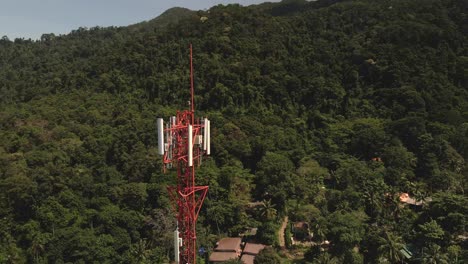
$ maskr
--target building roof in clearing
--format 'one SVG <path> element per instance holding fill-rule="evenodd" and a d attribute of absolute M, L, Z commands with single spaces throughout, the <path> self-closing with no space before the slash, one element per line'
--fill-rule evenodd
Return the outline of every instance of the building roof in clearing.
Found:
<path fill-rule="evenodd" d="M 410 197 L 408 193 L 401 193 L 399 198 L 400 200 L 400 202 L 413 205 L 419 206 L 424 204 L 428 202 L 431 202 L 432 200 L 430 197 L 426 198 L 427 199 L 417 201 L 417 200 L 411 197 Z"/>
<path fill-rule="evenodd" d="M 241 239 L 240 237 L 237 237 L 233 238 L 224 238 L 220 240 L 217 244 L 215 251 L 225 251 L 240 252 L 241 250 Z"/>
<path fill-rule="evenodd" d="M 413 252 L 417 249 L 411 244 L 406 244 L 408 245 L 404 245 L 402 249 L 400 249 L 400 253 L 407 259 L 411 259 L 413 257 L 414 253 Z"/>
<path fill-rule="evenodd" d="M 245 246 L 243 253 L 245 254 L 256 255 L 263 249 L 265 248 L 265 245 L 261 244 L 247 243 Z"/>
<path fill-rule="evenodd" d="M 212 262 L 222 262 L 227 261 L 233 259 L 238 259 L 238 254 L 235 252 L 221 252 L 216 251 L 212 252 L 209 258 L 209 261 Z"/>
<path fill-rule="evenodd" d="M 243 254 L 245 255 L 242 255 L 241 259 L 241 263 L 246 264 L 254 264 L 254 262 L 255 256 L 251 255 Z"/>
<path fill-rule="evenodd" d="M 308 223 L 303 221 L 299 222 L 295 222 L 293 225 L 294 228 L 297 229 L 308 229 L 309 227 Z"/>

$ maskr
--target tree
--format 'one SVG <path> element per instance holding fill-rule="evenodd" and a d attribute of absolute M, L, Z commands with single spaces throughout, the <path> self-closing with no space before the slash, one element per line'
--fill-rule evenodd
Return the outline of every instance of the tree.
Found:
<path fill-rule="evenodd" d="M 381 156 L 386 168 L 385 177 L 386 182 L 392 185 L 404 186 L 407 180 L 414 180 L 414 169 L 416 166 L 416 162 L 417 160 L 414 154 L 408 151 L 403 145 L 399 144 L 400 145 L 394 146 L 385 147 Z"/>
<path fill-rule="evenodd" d="M 468 200 L 465 196 L 456 194 L 443 192 L 440 192 L 433 195 L 432 200 L 427 209 L 427 215 L 437 220 L 437 224 L 438 223 L 447 231 L 453 234 L 456 234 L 462 232 L 466 229 L 467 221 L 466 216 L 468 213 Z"/>
<path fill-rule="evenodd" d="M 430 244 L 429 246 L 424 248 L 422 251 L 422 259 L 424 263 L 431 264 L 449 264 L 448 260 L 447 255 L 443 253 L 440 246 L 436 244 Z"/>
<path fill-rule="evenodd" d="M 31 243 L 30 252 L 32 255 L 35 263 L 40 263 L 44 261 L 43 256 L 46 251 L 46 247 L 48 242 L 50 241 L 52 237 L 50 233 L 45 233 L 37 232 L 37 230 L 33 236 Z"/>
<path fill-rule="evenodd" d="M 146 216 L 144 221 L 145 223 L 145 227 L 147 230 L 147 234 L 145 235 L 148 239 L 143 241 L 147 249 L 151 249 L 158 248 L 162 250 L 165 254 L 165 256 L 169 256 L 171 251 L 173 250 L 173 231 L 176 229 L 174 217 L 168 210 L 164 209 L 154 209 L 149 216 Z"/>
<path fill-rule="evenodd" d="M 354 156 L 369 160 L 379 154 L 380 154 L 388 136 L 384 130 L 384 124 L 383 120 L 367 118 L 368 119 L 364 119 L 354 120 L 352 128 L 353 132 L 353 136 L 351 138 L 349 149 Z"/>
<path fill-rule="evenodd" d="M 425 245 L 429 245 L 434 244 L 441 242 L 444 236 L 444 232 L 443 230 L 435 220 L 430 221 L 420 225 L 418 225 L 419 229 L 418 236 L 421 243 L 421 244 Z"/>
<path fill-rule="evenodd" d="M 263 200 L 262 203 L 262 204 L 259 210 L 260 212 L 260 216 L 268 221 L 270 221 L 275 220 L 277 215 L 277 211 L 274 204 L 272 204 L 271 199 L 267 200 Z"/>
<path fill-rule="evenodd" d="M 280 258 L 277 254 L 271 247 L 268 247 L 259 252 L 259 254 L 255 257 L 254 262 L 254 264 L 279 264 L 281 263 L 281 259 Z"/>
<path fill-rule="evenodd" d="M 327 227 L 327 222 L 326 218 L 322 217 L 320 217 L 312 221 L 313 225 L 313 227 L 312 227 L 314 234 L 314 239 L 317 239 L 321 244 L 326 238 L 326 234 L 328 230 Z"/>
<path fill-rule="evenodd" d="M 299 177 L 301 177 L 304 181 L 303 186 L 298 186 L 305 189 L 304 194 L 305 192 L 305 198 L 311 198 L 315 196 L 319 192 L 319 188 L 323 186 L 323 182 L 325 178 L 328 178 L 329 174 L 328 170 L 320 166 L 318 162 L 312 159 L 308 158 L 303 158 L 300 162 L 300 166 L 296 171 Z"/>
<path fill-rule="evenodd" d="M 394 220 L 395 219 L 399 219 L 403 207 L 402 205 L 399 197 L 400 197 L 399 193 L 388 193 L 386 196 L 386 201 L 384 213 L 387 218 L 390 219 Z"/>
<path fill-rule="evenodd" d="M 355 211 L 350 213 L 337 211 L 327 216 L 328 222 L 328 228 L 329 232 L 327 237 L 332 241 L 332 249 L 339 254 L 343 254 L 346 252 L 351 250 L 360 243 L 364 236 L 365 232 L 364 225 L 364 221 L 368 218 L 363 212 Z"/>
<path fill-rule="evenodd" d="M 352 251 L 348 251 L 344 254 L 343 261 L 344 263 L 357 264 L 362 264 L 364 263 L 364 259 L 361 253 L 360 253 L 355 250 L 350 250 Z"/>
<path fill-rule="evenodd" d="M 29 219 L 32 213 L 32 206 L 34 203 L 34 196 L 37 191 L 37 183 L 30 178 L 22 175 L 18 175 L 16 176 L 12 176 L 0 181 L 0 190 L 6 194 L 7 199 L 8 203 L 14 211 L 15 215 L 20 219 Z"/>
<path fill-rule="evenodd" d="M 67 226 L 74 216 L 70 211 L 70 210 L 62 206 L 54 197 L 50 197 L 37 209 L 37 213 L 38 217 L 45 229 L 52 233 L 53 237 L 55 234 L 55 230 L 58 228 Z"/>
<path fill-rule="evenodd" d="M 337 258 L 332 256 L 328 253 L 326 252 L 324 252 L 320 254 L 318 258 L 313 261 L 314 264 L 338 264 L 339 262 Z"/>
<path fill-rule="evenodd" d="M 122 192 L 118 194 L 121 198 L 123 203 L 125 207 L 131 208 L 135 210 L 140 211 L 143 209 L 145 203 L 148 196 L 145 183 L 130 183 L 123 185 L 118 191 Z"/>
<path fill-rule="evenodd" d="M 284 210 L 287 198 L 294 192 L 293 186 L 294 188 L 292 173 L 294 166 L 290 159 L 283 155 L 271 152 L 267 152 L 265 155 L 257 165 L 257 173 L 256 171 L 257 181 L 256 185 L 257 193 L 260 197 L 271 198 L 272 202 L 277 206 L 276 208 L 281 212 Z"/>
<path fill-rule="evenodd" d="M 133 262 L 142 264 L 146 263 L 150 263 L 148 260 L 150 254 L 150 250 L 148 248 L 148 244 L 146 240 L 142 239 L 139 240 L 139 241 L 130 248 L 130 252 L 133 258 Z"/>
<path fill-rule="evenodd" d="M 277 230 L 275 226 L 272 222 L 263 222 L 261 226 L 258 229 L 257 233 L 257 237 L 260 242 L 265 244 L 268 245 L 274 245 L 278 243 Z"/>
<path fill-rule="evenodd" d="M 402 238 L 389 231 L 384 231 L 384 235 L 380 240 L 380 245 L 378 248 L 379 253 L 381 257 L 382 258 L 386 259 L 391 263 L 397 263 L 401 261 L 402 257 L 400 251 L 403 247 L 403 242 Z"/>
<path fill-rule="evenodd" d="M 462 262 L 460 261 L 463 261 L 460 256 L 462 251 L 461 247 L 457 245 L 452 245 L 448 247 L 447 248 L 447 254 L 449 263 L 452 263 L 457 264 Z"/>

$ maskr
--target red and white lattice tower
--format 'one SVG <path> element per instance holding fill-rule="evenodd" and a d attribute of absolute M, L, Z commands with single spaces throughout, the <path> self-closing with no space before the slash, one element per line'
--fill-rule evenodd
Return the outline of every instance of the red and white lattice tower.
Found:
<path fill-rule="evenodd" d="M 196 222 L 202 205 L 208 190 L 208 186 L 196 186 L 195 181 L 195 167 L 200 165 L 202 160 L 202 155 L 210 155 L 210 122 L 207 118 L 199 119 L 195 118 L 194 101 L 193 69 L 192 58 L 192 47 L 190 44 L 190 77 L 191 99 L 188 110 L 178 111 L 176 115 L 171 117 L 165 124 L 162 118 L 157 118 L 158 140 L 158 153 L 163 156 L 164 170 L 175 167 L 177 171 L 177 185 L 168 187 L 168 191 L 173 203 L 177 219 L 177 228 L 174 233 L 175 259 L 176 263 L 191 264 L 196 264 Z"/>

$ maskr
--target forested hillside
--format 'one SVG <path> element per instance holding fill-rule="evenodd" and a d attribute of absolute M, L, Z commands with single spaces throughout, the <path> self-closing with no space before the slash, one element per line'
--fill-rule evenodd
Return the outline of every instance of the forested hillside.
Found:
<path fill-rule="evenodd" d="M 197 115 L 212 119 L 212 155 L 198 170 L 198 185 L 209 185 L 210 189 L 198 222 L 198 245 L 210 250 L 220 236 L 236 236 L 247 228 L 258 227 L 257 241 L 277 246 L 276 231 L 285 215 L 293 221 L 307 221 L 312 228 L 315 242 L 331 241 L 326 252 L 312 246 L 298 263 L 437 263 L 463 263 L 467 262 L 468 177 L 468 2 L 464 0 L 398 0 L 316 1 L 287 0 L 258 6 L 220 5 L 205 11 L 171 10 L 158 19 L 127 27 L 77 29 L 66 35 L 44 34 L 39 41 L 0 39 L 0 263 L 168 263 L 172 257 L 175 220 L 165 187 L 175 183 L 175 171 L 163 174 L 161 158 L 157 154 L 156 117 L 168 117 L 187 105 L 189 94 L 189 42 L 194 48 L 195 90 Z M 399 202 L 400 193 L 407 193 L 420 204 L 413 206 Z M 409 260 L 399 251 L 409 247 L 414 256 Z M 256 210 L 248 203 L 263 201 Z"/>

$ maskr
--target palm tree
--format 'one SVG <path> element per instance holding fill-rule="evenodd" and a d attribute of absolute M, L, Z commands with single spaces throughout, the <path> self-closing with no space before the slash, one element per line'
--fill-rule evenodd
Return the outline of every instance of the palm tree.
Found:
<path fill-rule="evenodd" d="M 381 194 L 380 192 L 376 192 L 373 190 L 369 190 L 371 191 L 364 191 L 363 195 L 366 201 L 366 212 L 369 211 L 369 215 L 374 218 L 376 218 L 381 213 L 383 205 L 382 200 Z"/>
<path fill-rule="evenodd" d="M 384 233 L 384 237 L 380 239 L 381 244 L 378 248 L 378 251 L 381 256 L 381 259 L 386 259 L 391 263 L 396 263 L 400 262 L 402 258 L 400 250 L 403 248 L 403 241 L 401 237 L 394 234 L 390 232 L 385 231 Z"/>
<path fill-rule="evenodd" d="M 461 253 L 462 250 L 460 246 L 458 245 L 450 245 L 452 246 L 448 246 L 447 251 L 447 255 L 450 263 L 456 264 L 461 263 L 463 262 L 458 260 Z"/>
<path fill-rule="evenodd" d="M 394 194 L 391 194 L 387 196 L 386 212 L 386 216 L 391 219 L 397 219 L 400 217 L 401 211 L 401 210 L 403 206 L 400 201 L 400 197 L 398 193 Z"/>
<path fill-rule="evenodd" d="M 327 229 L 326 225 L 326 221 L 323 217 L 319 217 L 316 221 L 314 225 L 314 237 L 316 237 L 319 241 L 321 244 L 326 238 L 326 233 Z"/>
<path fill-rule="evenodd" d="M 339 263 L 337 259 L 334 257 L 330 257 L 332 256 L 328 253 L 326 252 L 322 254 L 320 254 L 320 256 L 316 259 L 315 259 L 313 263 L 316 264 L 337 264 Z"/>
<path fill-rule="evenodd" d="M 31 247 L 31 251 L 34 257 L 34 261 L 35 263 L 39 263 L 40 256 L 44 251 L 45 248 L 43 243 L 37 239 L 34 239 L 32 242 Z"/>
<path fill-rule="evenodd" d="M 271 202 L 271 199 L 267 200 L 263 200 L 262 202 L 262 206 L 260 209 L 260 214 L 261 216 L 267 218 L 265 219 L 269 221 L 275 219 L 277 214 L 277 210 L 275 208 L 276 205 Z"/>
<path fill-rule="evenodd" d="M 424 191 L 419 190 L 415 190 L 414 194 L 413 195 L 416 202 L 424 202 L 426 197 L 427 197 L 426 193 L 422 192 Z"/>
<path fill-rule="evenodd" d="M 137 263 L 147 263 L 148 256 L 149 256 L 151 251 L 148 248 L 148 243 L 146 239 L 140 239 L 137 243 L 132 246 L 130 250 Z"/>
<path fill-rule="evenodd" d="M 41 259 L 41 255 L 44 253 L 46 244 L 47 244 L 50 239 L 50 234 L 48 233 L 40 233 L 35 235 L 32 241 L 30 249 L 33 256 L 34 260 L 35 263 L 39 263 Z"/>
<path fill-rule="evenodd" d="M 422 254 L 422 259 L 424 264 L 448 264 L 448 259 L 446 254 L 441 251 L 441 247 L 439 245 L 435 244 L 430 244 L 429 247 L 424 248 Z"/>

